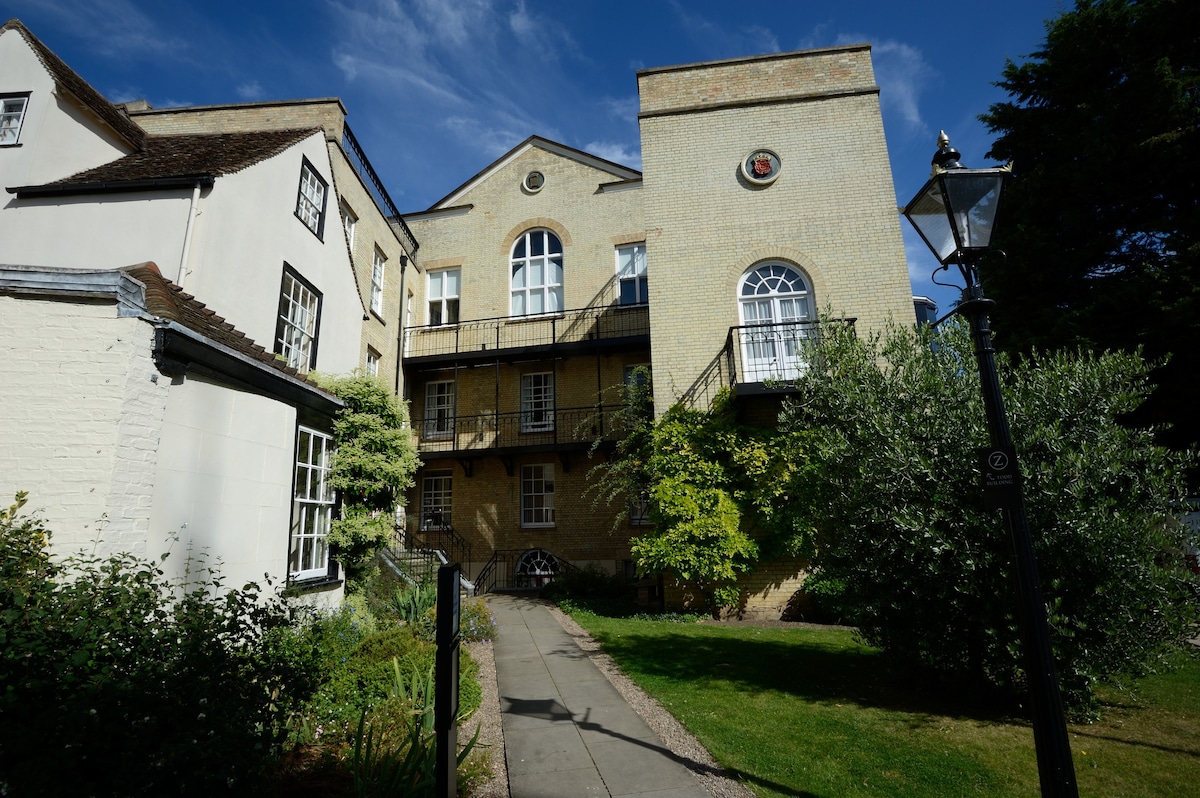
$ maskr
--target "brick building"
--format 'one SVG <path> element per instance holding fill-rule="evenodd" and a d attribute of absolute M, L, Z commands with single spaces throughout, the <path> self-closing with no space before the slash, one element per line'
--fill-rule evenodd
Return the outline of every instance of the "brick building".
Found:
<path fill-rule="evenodd" d="M 342 582 L 325 540 L 336 500 L 326 482 L 333 416 L 341 404 L 303 376 L 312 369 L 337 374 L 365 367 L 401 391 L 398 357 L 403 270 L 417 247 L 345 122 L 345 110 L 337 99 L 154 111 L 144 103 L 118 107 L 108 101 L 15 19 L 0 26 L 0 182 L 9 197 L 0 209 L 0 273 L 0 312 L 5 345 L 0 371 L 7 411 L 0 420 L 0 494 L 26 489 L 56 534 L 56 550 L 130 551 L 155 557 L 169 544 L 221 561 L 232 584 L 271 575 L 330 603 L 339 600 Z"/>
<path fill-rule="evenodd" d="M 614 534 L 612 508 L 597 508 L 587 492 L 590 443 L 618 436 L 610 417 L 635 366 L 650 366 L 659 414 L 677 400 L 704 408 L 721 386 L 733 386 L 740 414 L 769 420 L 790 378 L 805 368 L 804 341 L 817 333 L 818 310 L 870 332 L 892 320 L 911 321 L 913 306 L 869 50 L 861 45 L 639 71 L 642 173 L 535 136 L 522 143 L 425 211 L 404 216 L 422 247 L 407 291 L 412 298 L 404 354 L 406 383 L 423 462 L 410 502 L 409 534 L 455 551 L 482 586 L 538 584 L 563 561 L 594 564 L 616 573 L 628 569 L 629 537 L 638 533 L 637 518 Z M 748 589 L 757 604 L 777 608 L 795 588 L 799 563 L 764 566 Z"/>

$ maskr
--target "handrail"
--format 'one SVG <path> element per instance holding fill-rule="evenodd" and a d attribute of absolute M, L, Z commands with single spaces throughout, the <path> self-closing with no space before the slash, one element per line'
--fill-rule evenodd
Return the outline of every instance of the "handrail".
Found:
<path fill-rule="evenodd" d="M 414 428 L 418 436 L 418 449 L 423 452 L 480 450 L 512 447 L 553 445 L 566 443 L 589 444 L 598 440 L 617 440 L 626 432 L 618 422 L 618 413 L 624 408 L 618 405 L 544 409 L 455 416 L 434 416 L 414 420 Z"/>
<path fill-rule="evenodd" d="M 367 186 L 370 193 L 387 221 L 396 224 L 407 239 L 413 254 L 420 247 L 412 232 L 405 223 L 378 175 L 373 168 L 361 146 L 352 132 L 349 124 L 344 124 L 342 145 L 348 156 L 351 164 Z"/>
<path fill-rule="evenodd" d="M 450 560 L 460 562 L 467 570 L 471 561 L 471 544 L 449 524 L 420 527 L 409 535 L 418 548 L 438 550 L 443 550 L 448 553 Z M 437 539 L 436 544 L 430 542 Z"/>
<path fill-rule="evenodd" d="M 689 408 L 708 409 L 720 389 L 746 383 L 779 383 L 782 387 L 801 375 L 810 365 L 811 356 L 807 351 L 809 342 L 818 337 L 821 321 L 789 321 L 755 325 L 737 325 L 729 328 L 724 345 L 691 386 L 680 397 L 680 402 Z M 854 326 L 857 318 L 834 319 L 830 322 Z"/>
<path fill-rule="evenodd" d="M 510 349 L 553 345 L 593 343 L 628 338 L 649 337 L 648 305 L 639 305 L 590 307 L 533 316 L 509 316 L 486 318 L 451 324 L 410 326 L 405 328 L 405 356 L 410 359 L 429 356 L 489 353 Z"/>
<path fill-rule="evenodd" d="M 474 581 L 476 596 L 498 589 L 521 590 L 531 590 L 540 589 L 544 583 L 553 579 L 552 575 L 541 574 L 526 578 L 524 584 L 515 571 L 519 560 L 530 549 L 499 549 L 494 551 L 491 557 Z M 576 569 L 571 563 L 555 555 L 554 559 L 558 566 L 558 572 Z M 534 584 L 538 580 L 543 580 L 543 584 Z"/>

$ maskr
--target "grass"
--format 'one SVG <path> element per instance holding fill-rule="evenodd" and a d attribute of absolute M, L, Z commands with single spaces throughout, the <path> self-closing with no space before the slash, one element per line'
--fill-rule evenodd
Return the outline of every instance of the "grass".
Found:
<path fill-rule="evenodd" d="M 649 692 L 697 736 L 721 764 L 761 796 L 1038 796 L 1039 786 L 1031 729 L 1027 722 L 944 695 L 936 686 L 897 670 L 880 651 L 858 644 L 847 629 L 775 629 L 605 617 L 577 610 L 573 614 L 633 680 Z M 1135 699 L 1127 693 L 1105 692 L 1105 715 L 1099 723 L 1069 727 L 1080 796 L 1192 796 L 1200 794 L 1200 664 L 1189 658 L 1175 672 L 1142 680 Z"/>

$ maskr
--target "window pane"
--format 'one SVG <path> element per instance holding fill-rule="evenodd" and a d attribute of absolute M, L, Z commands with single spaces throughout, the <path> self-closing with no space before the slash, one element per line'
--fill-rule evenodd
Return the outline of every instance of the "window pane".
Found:
<path fill-rule="evenodd" d="M 540 256 L 545 254 L 545 234 L 541 231 L 530 234 L 530 256 Z"/>
<path fill-rule="evenodd" d="M 446 300 L 446 309 L 447 323 L 455 324 L 459 322 L 459 299 Z"/>
<path fill-rule="evenodd" d="M 433 272 L 429 274 L 429 295 L 430 299 L 440 298 L 444 296 L 443 291 L 443 280 L 444 272 Z"/>
<path fill-rule="evenodd" d="M 637 303 L 637 285 L 635 280 L 629 279 L 625 279 L 620 282 L 620 304 L 624 305 Z"/>
<path fill-rule="evenodd" d="M 445 296 L 458 296 L 460 293 L 459 287 L 460 275 L 460 271 L 456 269 L 444 273 L 446 280 L 446 287 Z"/>

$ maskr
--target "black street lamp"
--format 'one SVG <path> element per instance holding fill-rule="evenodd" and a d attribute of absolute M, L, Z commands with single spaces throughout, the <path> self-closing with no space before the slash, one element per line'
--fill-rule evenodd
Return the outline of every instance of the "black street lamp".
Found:
<path fill-rule="evenodd" d="M 984 297 L 978 271 L 978 259 L 990 248 L 1001 194 L 1011 168 L 964 169 L 944 130 L 939 136 L 931 178 L 903 211 L 944 268 L 956 263 L 964 279 L 963 299 L 954 311 L 969 318 L 991 443 L 981 462 L 985 477 L 985 499 L 1002 508 L 1013 551 L 1019 617 L 1024 639 L 1025 670 L 1029 686 L 1034 737 L 1042 796 L 1077 798 L 1078 793 L 1063 708 L 1056 675 L 1046 613 L 1009 425 L 1001 394 L 987 313 L 994 302 Z"/>

